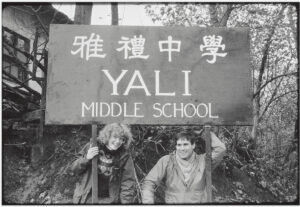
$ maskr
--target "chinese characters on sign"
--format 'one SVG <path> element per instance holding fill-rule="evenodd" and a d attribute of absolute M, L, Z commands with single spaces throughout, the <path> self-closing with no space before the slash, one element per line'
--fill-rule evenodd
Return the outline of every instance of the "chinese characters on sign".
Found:
<path fill-rule="evenodd" d="M 79 48 L 75 51 L 72 50 L 71 53 L 73 55 L 80 53 L 80 58 L 84 58 L 84 55 L 86 60 L 89 60 L 90 57 L 94 57 L 103 58 L 107 55 L 103 53 L 103 41 L 97 33 L 96 37 L 95 38 L 95 33 L 91 33 L 89 40 L 87 36 L 75 36 L 73 46 L 79 46 Z"/>
<path fill-rule="evenodd" d="M 207 62 L 213 64 L 216 62 L 216 58 L 217 56 L 222 57 L 224 57 L 228 54 L 226 53 L 217 53 L 220 47 L 223 52 L 225 49 L 225 44 L 221 44 L 222 40 L 222 36 L 209 35 L 210 36 L 205 36 L 203 37 L 204 45 L 201 44 L 200 47 L 200 51 L 204 51 L 205 50 L 210 52 L 204 53 L 203 52 L 202 56 L 212 56 L 212 58 L 211 60 L 207 60 Z"/>
<path fill-rule="evenodd" d="M 174 41 L 172 40 L 172 36 L 168 36 L 168 40 L 166 41 L 159 41 L 159 46 L 160 52 L 168 52 L 168 61 L 171 62 L 172 60 L 172 58 L 171 53 L 174 52 L 180 52 L 181 41 Z M 174 44 L 178 47 L 174 48 L 172 47 L 173 43 Z M 164 43 L 165 44 L 168 46 L 165 48 L 163 48 Z"/>
<path fill-rule="evenodd" d="M 73 46 L 80 46 L 76 51 L 71 50 L 71 55 L 76 55 L 80 52 L 80 58 L 84 58 L 84 54 L 87 61 L 90 57 L 105 58 L 106 54 L 103 53 L 103 41 L 97 33 L 96 38 L 93 32 L 88 40 L 86 36 L 75 36 Z M 144 50 L 146 39 L 141 35 L 137 36 L 135 35 L 131 38 L 122 36 L 118 43 L 123 45 L 115 50 L 119 52 L 124 51 L 124 59 L 133 59 L 137 58 L 144 59 L 148 59 L 150 55 L 144 55 Z M 204 45 L 200 44 L 200 52 L 209 51 L 201 55 L 204 56 L 212 56 L 212 60 L 207 60 L 208 63 L 215 64 L 217 56 L 221 57 L 225 57 L 228 53 L 217 53 L 220 48 L 223 52 L 225 49 L 225 44 L 221 44 L 222 40 L 222 36 L 208 35 L 210 36 L 204 36 L 203 39 Z M 172 52 L 180 52 L 181 41 L 177 40 L 173 40 L 173 36 L 168 36 L 168 40 L 162 40 L 158 42 L 159 50 L 161 52 L 168 52 L 168 61 L 172 63 Z"/>
<path fill-rule="evenodd" d="M 252 123 L 251 74 L 249 59 L 249 37 L 247 28 L 211 28 L 189 27 L 148 27 L 124 26 L 59 25 L 51 25 L 49 36 L 49 70 L 47 78 L 46 116 L 45 124 L 83 124 L 120 122 L 129 124 L 200 125 L 209 122 L 218 125 L 248 125 Z"/>
<path fill-rule="evenodd" d="M 121 51 L 124 50 L 124 59 L 140 58 L 144 59 L 148 59 L 149 57 L 149 55 L 143 55 L 144 50 L 145 38 L 141 35 L 138 37 L 134 36 L 134 37 L 130 39 L 127 37 L 121 37 L 122 40 L 117 42 L 120 44 L 124 44 L 122 45 L 124 46 L 116 49 L 117 51 Z M 129 51 L 131 51 L 131 56 L 128 56 Z"/>

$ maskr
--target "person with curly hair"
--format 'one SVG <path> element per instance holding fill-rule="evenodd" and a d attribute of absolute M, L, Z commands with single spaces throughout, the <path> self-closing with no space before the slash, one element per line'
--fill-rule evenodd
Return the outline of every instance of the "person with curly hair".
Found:
<path fill-rule="evenodd" d="M 91 147 L 91 143 L 87 143 L 79 153 L 79 155 L 72 164 L 71 170 L 77 174 L 82 176 L 81 182 L 77 183 L 73 198 L 73 202 L 77 204 L 83 204 L 92 203 L 92 160 L 96 155 L 98 158 L 97 164 L 98 170 L 98 203 L 104 204 L 115 203 L 133 203 L 133 201 L 135 190 L 134 168 L 133 161 L 129 153 L 128 149 L 133 139 L 129 127 L 124 124 L 115 123 L 107 125 L 101 130 L 97 139 L 97 146 Z"/>

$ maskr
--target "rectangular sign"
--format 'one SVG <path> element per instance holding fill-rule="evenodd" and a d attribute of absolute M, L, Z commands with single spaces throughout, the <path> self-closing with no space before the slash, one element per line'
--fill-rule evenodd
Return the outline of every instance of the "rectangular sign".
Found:
<path fill-rule="evenodd" d="M 212 28 L 190 27 L 154 27 L 118 26 L 63 25 L 51 25 L 50 32 L 46 105 L 46 124 L 83 124 L 120 122 L 130 124 L 200 125 L 209 122 L 218 125 L 252 125 L 252 94 L 249 47 L 249 30 L 245 28 Z"/>

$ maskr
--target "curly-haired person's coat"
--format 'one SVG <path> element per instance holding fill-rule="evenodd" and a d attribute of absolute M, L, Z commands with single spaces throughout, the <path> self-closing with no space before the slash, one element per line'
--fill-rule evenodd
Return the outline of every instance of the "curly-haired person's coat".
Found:
<path fill-rule="evenodd" d="M 98 201 L 98 203 L 123 203 L 121 204 L 129 203 L 133 203 L 133 199 L 135 192 L 134 167 L 132 158 L 128 152 L 125 148 L 121 147 L 116 155 L 116 160 L 118 160 L 113 167 L 112 173 L 109 179 L 109 187 L 108 191 L 109 193 L 109 197 Z M 71 170 L 77 174 L 82 176 L 80 183 L 76 185 L 76 188 L 74 192 L 73 201 L 76 205 L 77 204 L 91 203 L 92 177 L 92 161 L 87 159 L 86 155 L 90 145 L 88 142 L 79 153 L 79 155 L 76 160 L 72 163 Z M 105 146 L 102 144 L 98 144 L 99 150 L 103 149 Z"/>

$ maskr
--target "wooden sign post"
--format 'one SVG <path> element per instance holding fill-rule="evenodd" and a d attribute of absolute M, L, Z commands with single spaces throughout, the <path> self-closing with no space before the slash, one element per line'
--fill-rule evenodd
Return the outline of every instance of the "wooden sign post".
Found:
<path fill-rule="evenodd" d="M 211 176 L 212 172 L 211 165 L 212 161 L 211 144 L 211 126 L 209 125 L 205 125 L 204 128 L 204 134 L 206 146 L 205 147 L 206 156 L 205 159 L 205 164 L 206 182 L 207 200 L 210 204 L 212 201 L 212 180 Z"/>
<path fill-rule="evenodd" d="M 74 21 L 75 24 L 85 24 L 89 25 L 91 22 L 92 4 L 90 3 L 76 3 L 76 5 Z M 92 160 L 92 181 L 93 179 L 92 186 L 92 202 L 93 204 L 97 203 L 98 199 L 98 181 L 97 162 L 97 156 L 95 156 Z M 97 146 L 97 140 L 96 142 L 97 132 L 97 126 L 96 124 L 92 124 L 92 137 L 90 141 L 92 147 Z"/>
<path fill-rule="evenodd" d="M 94 204 L 98 202 L 98 179 L 97 164 L 98 156 L 95 156 L 92 160 L 92 194 L 92 203 Z M 97 144 L 96 138 L 97 136 L 97 126 L 96 124 L 92 124 L 92 134 L 91 143 L 93 147 L 98 145 Z"/>

